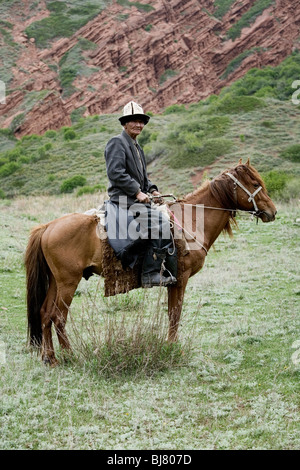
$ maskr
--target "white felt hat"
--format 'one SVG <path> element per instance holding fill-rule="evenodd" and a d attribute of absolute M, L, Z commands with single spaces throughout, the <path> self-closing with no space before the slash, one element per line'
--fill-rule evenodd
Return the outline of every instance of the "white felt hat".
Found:
<path fill-rule="evenodd" d="M 141 119 L 146 125 L 151 117 L 145 114 L 144 113 L 143 108 L 138 104 L 133 101 L 131 101 L 125 105 L 123 109 L 123 116 L 120 117 L 119 120 L 121 123 L 123 125 L 133 119 Z"/>

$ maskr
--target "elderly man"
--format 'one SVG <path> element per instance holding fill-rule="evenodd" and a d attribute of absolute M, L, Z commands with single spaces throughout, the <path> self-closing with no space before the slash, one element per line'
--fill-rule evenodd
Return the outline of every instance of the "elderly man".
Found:
<path fill-rule="evenodd" d="M 143 242 L 147 246 L 142 269 L 141 283 L 143 287 L 164 286 L 176 283 L 176 255 L 171 236 L 169 219 L 150 202 L 149 194 L 159 198 L 160 194 L 156 185 L 149 180 L 147 173 L 145 156 L 136 139 L 150 119 L 148 115 L 144 114 L 142 107 L 131 100 L 124 108 L 123 115 L 119 120 L 124 129 L 121 134 L 112 138 L 107 144 L 105 150 L 105 155 L 107 174 L 109 180 L 108 193 L 110 199 L 109 203 L 126 210 L 128 217 L 119 220 L 121 230 L 126 231 L 128 239 L 133 241 L 132 246 L 136 247 L 135 241 Z M 124 266 L 126 262 L 124 253 L 120 250 L 120 258 Z"/>

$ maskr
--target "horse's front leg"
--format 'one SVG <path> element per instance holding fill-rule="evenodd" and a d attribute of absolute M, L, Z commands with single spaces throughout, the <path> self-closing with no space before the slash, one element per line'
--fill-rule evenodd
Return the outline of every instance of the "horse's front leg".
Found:
<path fill-rule="evenodd" d="M 187 273 L 179 286 L 176 285 L 168 287 L 168 305 L 169 325 L 169 329 L 167 341 L 171 342 L 176 342 L 178 339 L 178 330 L 181 314 L 184 296 L 186 285 L 189 277 Z"/>

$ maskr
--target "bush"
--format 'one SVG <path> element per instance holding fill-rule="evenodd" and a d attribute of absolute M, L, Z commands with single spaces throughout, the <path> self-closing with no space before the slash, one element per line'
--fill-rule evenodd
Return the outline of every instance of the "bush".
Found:
<path fill-rule="evenodd" d="M 0 177 L 6 177 L 12 174 L 20 168 L 20 166 L 18 163 L 14 162 L 9 162 L 0 167 Z"/>
<path fill-rule="evenodd" d="M 171 78 L 172 78 L 177 75 L 178 75 L 179 72 L 175 70 L 171 69 L 166 69 L 160 77 L 159 80 L 159 84 L 161 85 L 166 81 Z"/>
<path fill-rule="evenodd" d="M 285 172 L 273 170 L 269 172 L 262 175 L 268 192 L 270 196 L 279 196 L 283 191 L 289 179 L 289 177 Z"/>
<path fill-rule="evenodd" d="M 298 80 L 300 76 L 300 55 L 299 51 L 295 51 L 276 67 L 267 66 L 261 69 L 255 68 L 250 70 L 240 79 L 234 82 L 229 88 L 225 88 L 220 92 L 220 98 L 228 93 L 235 96 L 249 95 L 272 97 L 281 100 L 290 99 L 293 92 L 292 85 L 293 81 Z"/>
<path fill-rule="evenodd" d="M 166 108 L 165 109 L 163 113 L 165 115 L 171 114 L 174 113 L 183 113 L 187 111 L 187 110 L 183 104 L 182 105 L 174 104 L 175 105 L 171 105 Z"/>
<path fill-rule="evenodd" d="M 4 129 L 0 129 L 0 136 L 2 136 L 6 137 L 11 140 L 15 141 L 16 139 L 11 129 L 7 128 L 2 128 Z"/>
<path fill-rule="evenodd" d="M 151 136 L 151 132 L 146 128 L 144 128 L 142 133 L 140 135 L 138 139 L 138 141 L 141 147 L 144 147 L 149 141 L 150 143 Z"/>
<path fill-rule="evenodd" d="M 173 153 L 168 157 L 168 162 L 171 168 L 185 168 L 197 166 L 206 166 L 212 163 L 219 157 L 229 152 L 233 145 L 231 141 L 227 139 L 221 138 L 208 139 L 200 141 L 192 134 L 186 134 L 186 143 L 176 148 L 172 148 Z"/>
<path fill-rule="evenodd" d="M 6 164 L 8 163 L 8 159 L 6 157 L 2 158 L 1 156 L 0 161 L 0 167 L 1 167 Z"/>
<path fill-rule="evenodd" d="M 6 152 L 5 155 L 5 156 L 8 160 L 9 161 L 16 161 L 20 158 L 21 154 L 21 152 L 19 148 L 15 148 L 11 150 Z"/>
<path fill-rule="evenodd" d="M 86 183 L 86 178 L 80 175 L 76 175 L 66 180 L 61 184 L 60 191 L 62 193 L 66 193 L 74 191 L 72 190 L 79 186 L 84 186 Z"/>
<path fill-rule="evenodd" d="M 45 132 L 45 136 L 49 138 L 54 138 L 56 135 L 56 131 L 54 130 L 49 130 Z"/>
<path fill-rule="evenodd" d="M 229 93 L 228 93 L 215 104 L 215 111 L 226 114 L 227 113 L 232 114 L 236 114 L 246 112 L 250 112 L 258 108 L 264 107 L 265 103 L 263 100 L 253 96 L 235 96 Z"/>
<path fill-rule="evenodd" d="M 105 297 L 98 301 L 99 296 L 87 297 L 83 303 L 85 324 L 72 322 L 70 337 L 73 353 L 71 359 L 75 365 L 84 365 L 85 370 L 89 370 L 95 374 L 109 378 L 134 376 L 135 377 L 152 376 L 168 369 L 187 365 L 191 359 L 193 351 L 192 347 L 193 331 L 189 334 L 183 344 L 177 343 L 166 343 L 166 339 L 168 325 L 164 310 L 152 305 L 148 297 L 141 290 L 141 295 L 131 295 L 131 291 L 125 296 L 117 296 L 109 299 L 109 304 Z M 93 328 L 86 328 L 86 325 L 93 325 Z"/>
<path fill-rule="evenodd" d="M 68 141 L 69 140 L 73 140 L 75 139 L 77 135 L 74 130 L 70 129 L 69 129 L 64 132 L 64 139 Z"/>
<path fill-rule="evenodd" d="M 26 117 L 26 115 L 23 111 L 23 113 L 19 113 L 18 115 L 14 117 L 10 125 L 10 128 L 12 132 L 15 132 L 23 123 Z"/>
<path fill-rule="evenodd" d="M 300 183 L 299 178 L 293 178 L 290 180 L 288 180 L 284 189 L 283 196 L 284 200 L 286 200 L 288 201 L 292 199 L 299 199 L 300 197 Z"/>
<path fill-rule="evenodd" d="M 6 196 L 5 195 L 4 191 L 1 189 L 0 190 L 0 199 L 5 199 Z"/>
<path fill-rule="evenodd" d="M 293 162 L 300 162 L 300 144 L 295 144 L 288 147 L 282 152 L 280 153 L 280 157 L 289 160 Z"/>
<path fill-rule="evenodd" d="M 270 196 L 276 199 L 287 202 L 293 199 L 299 199 L 300 195 L 300 182 L 299 177 L 295 177 L 282 171 L 277 171 L 273 170 L 269 172 L 262 175 Z"/>
<path fill-rule="evenodd" d="M 90 186 L 84 186 L 80 188 L 77 192 L 76 196 L 78 197 L 84 194 L 93 194 L 96 192 L 102 192 L 106 190 L 106 186 L 101 184 L 96 184 L 98 185 Z"/>

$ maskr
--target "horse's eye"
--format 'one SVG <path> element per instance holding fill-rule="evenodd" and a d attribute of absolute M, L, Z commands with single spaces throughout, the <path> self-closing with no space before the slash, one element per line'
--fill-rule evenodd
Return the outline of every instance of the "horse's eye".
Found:
<path fill-rule="evenodd" d="M 260 185 L 257 183 L 253 183 L 254 188 L 258 188 Z"/>

